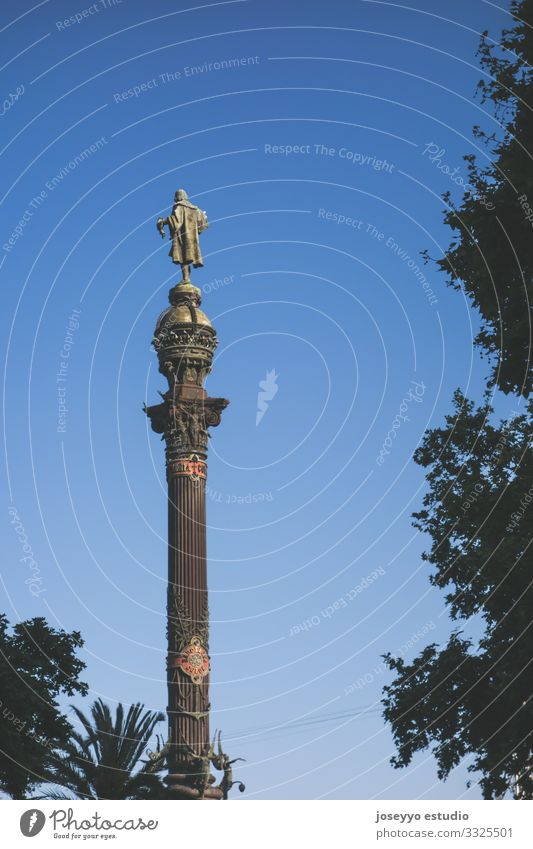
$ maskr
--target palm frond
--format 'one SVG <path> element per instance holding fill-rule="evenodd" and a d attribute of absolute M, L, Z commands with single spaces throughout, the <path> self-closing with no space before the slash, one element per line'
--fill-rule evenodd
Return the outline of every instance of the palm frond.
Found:
<path fill-rule="evenodd" d="M 57 782 L 77 798 L 110 799 L 137 798 L 164 798 L 165 787 L 157 773 L 163 768 L 166 751 L 161 751 L 162 741 L 158 736 L 158 755 L 146 761 L 141 761 L 156 726 L 164 717 L 162 713 L 148 710 L 141 703 L 131 704 L 125 716 L 124 706 L 119 703 L 113 720 L 110 708 L 101 698 L 92 704 L 90 720 L 79 708 L 72 708 L 86 734 L 72 729 L 71 737 L 61 756 L 52 759 L 51 783 Z"/>

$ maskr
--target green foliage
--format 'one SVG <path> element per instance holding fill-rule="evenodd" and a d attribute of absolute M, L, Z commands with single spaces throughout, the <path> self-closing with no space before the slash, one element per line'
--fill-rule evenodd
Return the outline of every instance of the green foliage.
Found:
<path fill-rule="evenodd" d="M 430 535 L 433 547 L 424 557 L 435 568 L 430 580 L 436 586 L 447 590 L 446 601 L 453 620 L 467 619 L 477 614 L 486 628 L 478 646 L 455 632 L 443 650 L 431 644 L 410 664 L 386 655 L 388 666 L 398 674 L 392 684 L 384 688 L 384 716 L 391 724 L 398 752 L 392 764 L 405 767 L 416 752 L 432 746 L 441 779 L 468 753 L 475 755 L 470 770 L 482 773 L 480 783 L 485 798 L 498 798 L 511 786 L 516 796 L 533 799 L 533 669 L 532 665 L 533 553 L 530 536 L 533 513 L 533 401 L 525 415 L 517 415 L 495 427 L 488 421 L 493 411 L 488 403 L 477 408 L 458 391 L 454 397 L 454 413 L 446 418 L 445 427 L 428 431 L 414 461 L 428 469 L 429 488 L 421 511 L 415 514 L 415 526 Z"/>
<path fill-rule="evenodd" d="M 56 699 L 61 693 L 72 696 L 76 693 L 86 694 L 87 686 L 77 679 L 86 665 L 76 657 L 75 650 L 84 645 L 79 632 L 68 633 L 51 628 L 43 618 L 35 618 L 15 625 L 12 633 L 8 633 L 8 621 L 5 615 L 0 615 L 0 789 L 16 799 L 25 798 L 30 791 L 46 777 L 55 749 L 66 745 L 72 727 L 59 709 Z"/>
<path fill-rule="evenodd" d="M 464 288 L 481 317 L 482 325 L 476 343 L 492 363 L 491 382 L 503 391 L 529 395 L 533 387 L 533 370 L 530 356 L 531 342 L 531 310 L 533 303 L 533 221 L 526 218 L 533 210 L 533 27 L 533 0 L 522 0 L 511 5 L 517 20 L 513 29 L 504 31 L 499 46 L 494 46 L 487 33 L 483 34 L 479 51 L 481 65 L 485 73 L 478 87 L 482 102 L 492 104 L 496 119 L 500 122 L 499 132 L 488 134 L 475 126 L 474 135 L 486 143 L 490 161 L 470 154 L 465 156 L 472 191 L 465 194 L 457 209 L 451 204 L 449 195 L 444 195 L 449 208 L 444 219 L 455 235 L 447 253 L 437 264 L 448 276 L 450 285 Z"/>
<path fill-rule="evenodd" d="M 165 760 L 162 748 L 156 753 L 150 753 L 147 747 L 157 724 L 165 718 L 162 713 L 145 710 L 141 703 L 131 705 L 126 715 L 123 705 L 119 702 L 114 720 L 109 707 L 100 698 L 91 707 L 91 720 L 78 708 L 72 708 L 85 733 L 73 731 L 63 754 L 57 756 L 50 777 L 51 783 L 64 789 L 49 788 L 40 798 L 66 799 L 70 798 L 91 799 L 161 799 L 166 797 L 166 788 L 158 774 L 164 767 Z M 141 760 L 146 753 L 148 760 Z"/>
<path fill-rule="evenodd" d="M 391 761 L 396 768 L 409 764 L 415 753 L 431 747 L 443 780 L 465 755 L 474 755 L 469 770 L 480 774 L 480 784 L 484 798 L 499 798 L 511 788 L 515 798 L 533 799 L 533 685 L 532 590 L 533 558 L 530 536 L 533 507 L 533 401 L 525 413 L 497 426 L 490 423 L 493 411 L 487 399 L 478 408 L 458 391 L 454 397 L 454 408 L 443 427 L 428 431 L 413 459 L 427 470 L 428 491 L 421 510 L 414 514 L 416 528 L 430 535 L 432 547 L 424 557 L 434 568 L 430 583 L 446 592 L 446 602 L 452 620 L 466 620 L 474 616 L 484 632 L 476 645 L 456 630 L 443 649 L 431 644 L 410 663 L 387 654 L 385 660 L 397 677 L 384 690 L 384 717 L 390 722 L 398 753 Z M 500 131 L 489 135 L 474 127 L 474 136 L 486 144 L 490 164 L 481 166 L 475 156 L 466 156 L 472 192 L 467 192 L 457 210 L 449 202 L 445 220 L 455 234 L 447 255 L 437 265 L 448 274 L 451 286 L 464 287 L 483 322 L 476 343 L 493 364 L 488 387 L 528 397 L 533 387 L 531 320 L 533 264 L 533 0 L 516 0 L 511 4 L 515 22 L 513 28 L 504 32 L 497 47 L 484 32 L 479 51 L 484 76 L 479 85 L 482 102 L 492 106 Z"/>

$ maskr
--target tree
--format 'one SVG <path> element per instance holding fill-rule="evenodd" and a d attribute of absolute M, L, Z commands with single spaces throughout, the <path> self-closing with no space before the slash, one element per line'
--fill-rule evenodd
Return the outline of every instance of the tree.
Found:
<path fill-rule="evenodd" d="M 460 206 L 454 207 L 449 193 L 444 196 L 448 208 L 444 219 L 455 235 L 446 255 L 435 262 L 447 275 L 449 284 L 458 289 L 462 286 L 481 316 L 482 326 L 475 342 L 492 363 L 491 383 L 506 393 L 529 395 L 533 387 L 531 312 L 533 303 L 533 0 L 516 0 L 510 4 L 516 26 L 503 32 L 499 45 L 494 46 L 486 31 L 482 36 L 479 52 L 481 65 L 485 74 L 479 85 L 481 102 L 492 104 L 496 119 L 504 132 L 488 133 L 478 127 L 473 128 L 475 137 L 485 143 L 490 160 L 488 165 L 480 164 L 476 155 L 466 154 L 470 190 L 465 193 Z"/>
<path fill-rule="evenodd" d="M 14 625 L 12 634 L 8 632 L 9 624 L 5 615 L 0 615 L 0 789 L 15 799 L 23 799 L 46 776 L 54 750 L 66 744 L 71 730 L 70 723 L 60 711 L 56 699 L 61 693 L 71 696 L 76 693 L 85 694 L 88 686 L 78 680 L 85 665 L 74 652 L 84 644 L 78 631 L 69 633 L 51 628 L 41 616 Z"/>
<path fill-rule="evenodd" d="M 485 798 L 500 798 L 510 786 L 516 798 L 533 798 L 533 553 L 530 530 L 533 511 L 533 400 L 526 413 L 495 426 L 488 421 L 493 411 L 488 401 L 476 409 L 459 391 L 454 394 L 454 414 L 447 417 L 445 427 L 428 431 L 413 459 L 427 469 L 428 490 L 421 511 L 414 514 L 416 528 L 431 535 L 431 552 L 422 556 L 436 568 L 430 579 L 434 586 L 448 590 L 445 600 L 454 621 L 478 616 L 485 630 L 477 643 L 455 631 L 443 649 L 431 644 L 410 664 L 386 654 L 388 667 L 397 673 L 394 682 L 384 688 L 384 716 L 391 724 L 398 754 L 391 761 L 397 768 L 408 764 L 416 752 L 432 746 L 441 779 L 468 753 L 475 755 L 470 770 L 481 773 L 480 785 Z"/>
<path fill-rule="evenodd" d="M 70 798 L 91 799 L 165 799 L 166 789 L 158 773 L 164 766 L 164 750 L 160 749 L 155 754 L 148 751 L 148 744 L 154 733 L 155 726 L 165 718 L 161 712 L 146 711 L 141 703 L 131 705 L 125 716 L 123 704 L 118 703 L 114 721 L 109 706 L 99 699 L 91 706 L 91 721 L 79 708 L 73 707 L 75 715 L 85 730 L 85 734 L 73 730 L 70 740 L 56 760 L 52 771 L 51 782 L 61 786 L 62 790 L 51 788 L 39 798 L 66 799 Z M 146 753 L 148 760 L 141 760 Z"/>
<path fill-rule="evenodd" d="M 533 387 L 531 320 L 533 264 L 533 25 L 533 0 L 513 0 L 514 28 L 504 31 L 499 45 L 494 47 L 485 31 L 478 50 L 485 75 L 479 85 L 482 102 L 491 103 L 503 132 L 488 134 L 476 126 L 473 134 L 486 144 L 491 161 L 482 167 L 475 156 L 466 155 L 470 187 L 456 209 L 447 193 L 445 220 L 455 234 L 447 255 L 436 263 L 456 289 L 463 286 L 483 320 L 476 343 L 492 362 L 485 402 L 477 408 L 458 391 L 454 397 L 454 410 L 443 427 L 428 431 L 413 459 L 426 469 L 429 487 L 421 511 L 414 514 L 416 527 L 430 535 L 433 547 L 422 557 L 436 567 L 430 582 L 447 591 L 446 601 L 452 621 L 474 617 L 481 635 L 476 641 L 456 629 L 443 649 L 432 643 L 411 664 L 387 654 L 384 659 L 397 676 L 384 690 L 384 716 L 391 724 L 398 754 L 391 761 L 397 767 L 408 765 L 416 752 L 432 747 L 441 779 L 467 754 L 475 755 L 469 770 L 479 773 L 484 798 L 499 798 L 511 788 L 515 798 L 533 798 L 533 640 L 531 626 L 533 558 L 529 533 L 532 517 L 527 515 L 533 498 L 532 473 L 533 401 L 523 415 L 493 426 L 489 389 L 528 397 Z"/>

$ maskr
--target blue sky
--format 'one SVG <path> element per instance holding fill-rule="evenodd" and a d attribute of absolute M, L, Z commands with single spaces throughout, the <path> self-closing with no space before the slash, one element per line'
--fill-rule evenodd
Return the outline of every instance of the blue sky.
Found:
<path fill-rule="evenodd" d="M 41 614 L 58 626 L 82 631 L 91 696 L 164 708 L 166 513 L 163 447 L 141 410 L 165 389 L 149 342 L 176 274 L 154 225 L 180 186 L 209 214 L 210 227 L 202 237 L 205 266 L 192 274 L 220 341 L 208 390 L 232 400 L 210 444 L 208 506 L 213 728 L 221 728 L 230 754 L 247 758 L 238 768 L 250 798 L 480 798 L 478 787 L 465 790 L 466 763 L 441 784 L 430 754 L 421 755 L 403 772 L 389 766 L 393 743 L 379 711 L 384 651 L 412 658 L 429 641 L 445 641 L 450 629 L 441 593 L 430 585 L 421 553 L 429 544 L 410 524 L 424 492 L 423 472 L 410 459 L 426 428 L 440 424 L 457 386 L 479 400 L 487 367 L 471 344 L 479 321 L 461 293 L 451 290 L 433 265 L 423 266 L 422 249 L 439 258 L 451 240 L 442 219 L 444 191 L 460 197 L 459 179 L 467 177 L 462 155 L 478 151 L 471 125 L 497 126 L 473 93 L 480 73 L 475 54 L 480 32 L 488 27 L 494 37 L 510 22 L 507 3 L 418 2 L 418 6 L 359 0 L 324 3 L 251 0 L 193 5 L 133 1 L 24 3 L 2 7 L 3 74 L 1 267 L 6 491 L 2 575 L 6 612 L 12 621 Z M 259 384 L 274 369 L 277 391 L 256 426 Z M 9 509 L 16 509 L 37 566 L 24 563 Z M 59 398 L 68 409 L 59 423 Z M 498 400 L 502 415 L 512 405 Z"/>

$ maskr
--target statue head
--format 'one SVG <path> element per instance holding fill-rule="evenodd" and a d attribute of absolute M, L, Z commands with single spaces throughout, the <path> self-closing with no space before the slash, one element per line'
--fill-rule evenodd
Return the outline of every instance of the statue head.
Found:
<path fill-rule="evenodd" d="M 187 192 L 183 189 L 178 189 L 175 193 L 174 198 L 174 202 L 177 203 L 185 201 L 188 201 L 188 196 Z"/>

